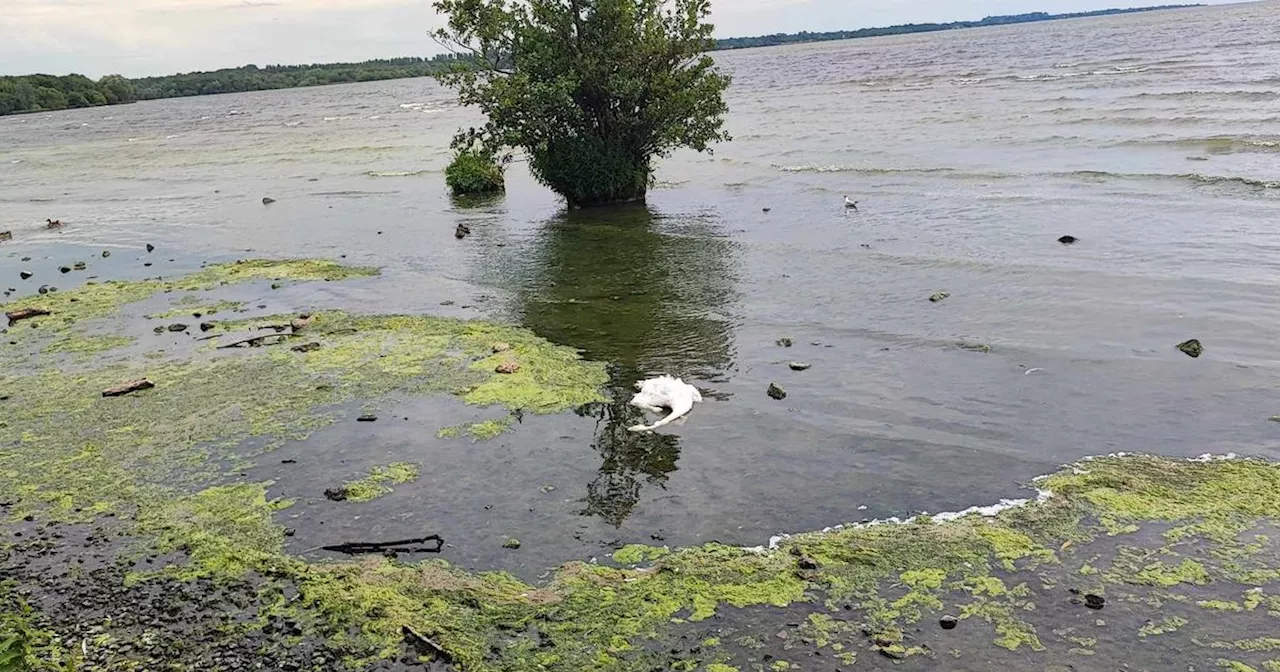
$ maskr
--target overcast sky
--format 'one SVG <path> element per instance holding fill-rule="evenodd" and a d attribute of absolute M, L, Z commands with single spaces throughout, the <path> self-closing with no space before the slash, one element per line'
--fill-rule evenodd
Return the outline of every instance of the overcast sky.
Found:
<path fill-rule="evenodd" d="M 428 55 L 438 51 L 427 32 L 442 23 L 431 8 L 431 0 L 0 0 L 0 74 L 79 72 L 94 77 L 114 73 L 137 76 L 258 64 L 352 61 L 406 55 Z M 713 0 L 716 35 L 724 37 L 786 32 L 847 29 L 912 22 L 947 21 L 1032 11 L 1064 12 L 1174 2 L 1178 0 L 862 0 Z"/>

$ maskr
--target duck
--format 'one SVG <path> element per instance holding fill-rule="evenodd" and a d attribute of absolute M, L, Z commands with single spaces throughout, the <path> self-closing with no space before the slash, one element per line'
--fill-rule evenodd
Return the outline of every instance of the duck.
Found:
<path fill-rule="evenodd" d="M 46 219 L 46 228 L 51 229 L 58 228 L 62 226 L 62 222 L 60 220 Z"/>
<path fill-rule="evenodd" d="M 858 201 L 852 200 L 846 195 L 844 198 L 844 203 L 846 208 L 849 209 L 857 210 Z"/>

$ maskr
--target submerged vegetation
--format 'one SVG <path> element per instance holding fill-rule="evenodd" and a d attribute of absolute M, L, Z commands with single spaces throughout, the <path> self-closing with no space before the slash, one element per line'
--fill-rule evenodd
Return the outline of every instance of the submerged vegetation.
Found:
<path fill-rule="evenodd" d="M 360 402 L 392 403 L 405 395 L 439 394 L 508 412 L 556 413 L 603 400 L 604 367 L 519 328 L 422 316 L 375 316 L 321 310 L 298 328 L 298 337 L 319 345 L 299 352 L 284 345 L 217 349 L 223 338 L 289 319 L 287 315 L 218 323 L 211 340 L 193 348 L 122 359 L 106 348 L 85 365 L 45 356 L 0 374 L 0 481 L 3 527 L 81 522 L 117 529 L 133 541 L 118 550 L 132 568 L 124 581 L 157 589 L 167 582 L 220 586 L 256 581 L 252 620 L 229 633 L 245 635 L 287 623 L 292 636 L 322 639 L 353 668 L 407 653 L 446 661 L 461 672 L 807 669 L 809 655 L 851 666 L 864 656 L 934 658 L 960 669 L 1012 668 L 1048 658 L 1116 655 L 1106 647 L 1179 638 L 1183 660 L 1265 669 L 1277 658 L 1274 631 L 1280 619 L 1280 466 L 1256 460 L 1176 460 L 1144 456 L 1116 456 L 1078 462 L 1036 482 L 1044 495 L 1028 503 L 955 516 L 921 516 L 902 523 L 863 524 L 778 539 L 773 548 L 744 549 L 716 542 L 680 550 L 631 544 L 612 553 L 612 563 L 568 562 L 536 585 L 502 572 L 468 572 L 440 560 L 411 563 L 383 555 L 354 560 L 312 560 L 287 553 L 284 520 L 297 503 L 272 496 L 269 482 L 244 481 L 240 472 L 283 441 L 304 438 Z M 252 262 L 214 266 L 178 280 L 89 285 L 4 306 L 47 304 L 54 313 L 8 329 L 25 353 L 55 342 L 74 342 L 148 300 L 166 296 L 172 306 L 190 306 L 226 283 L 368 277 L 373 271 L 310 261 Z M 94 637 L 36 627 L 41 614 L 0 588 L 0 657 L 19 655 L 40 665 L 62 664 L 61 651 L 92 650 L 103 636 L 133 643 L 146 635 L 107 623 Z M 389 486 L 416 478 L 416 467 L 398 462 L 346 483 L 348 499 L 395 498 Z M 144 375 L 156 387 L 119 398 L 103 398 L 102 389 Z M 509 420 L 495 419 L 441 432 L 496 433 L 514 430 Z M 271 395 L 244 395 L 246 381 L 271 380 Z M 496 374 L 496 364 L 514 359 L 522 364 L 514 374 Z M 69 549 L 41 546 L 32 551 L 59 557 Z"/>

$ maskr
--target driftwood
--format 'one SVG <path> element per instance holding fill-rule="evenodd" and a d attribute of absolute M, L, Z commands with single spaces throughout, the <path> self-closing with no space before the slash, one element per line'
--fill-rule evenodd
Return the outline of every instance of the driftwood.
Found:
<path fill-rule="evenodd" d="M 422 538 L 398 540 L 385 542 L 355 542 L 326 546 L 322 546 L 321 550 L 354 555 L 376 553 L 382 553 L 390 551 L 408 553 L 440 553 L 444 545 L 443 539 L 438 535 L 430 535 Z M 415 547 L 415 545 L 422 544 L 431 541 L 435 542 L 434 548 L 428 547 Z"/>
<path fill-rule="evenodd" d="M 155 387 L 154 383 L 146 379 L 138 379 L 140 380 L 131 381 L 115 387 L 107 389 L 102 392 L 103 397 L 115 397 L 122 396 L 137 391 L 150 389 Z"/>
<path fill-rule="evenodd" d="M 18 322 L 22 320 L 36 317 L 50 315 L 51 311 L 41 308 L 27 308 L 4 313 L 9 321 L 9 326 L 13 326 Z"/>
<path fill-rule="evenodd" d="M 441 661 L 447 664 L 453 664 L 453 657 L 442 647 L 434 641 L 418 632 L 410 626 L 404 624 L 402 631 L 406 638 L 410 639 L 419 644 L 423 645 L 439 657 Z"/>
<path fill-rule="evenodd" d="M 272 334 L 259 335 L 240 339 L 227 344 L 219 345 L 217 349 L 225 349 L 245 346 L 252 347 L 257 347 L 265 345 L 273 345 L 282 343 L 291 336 L 291 334 L 279 333 L 270 333 Z M 280 339 L 272 343 L 265 342 L 269 339 Z"/>

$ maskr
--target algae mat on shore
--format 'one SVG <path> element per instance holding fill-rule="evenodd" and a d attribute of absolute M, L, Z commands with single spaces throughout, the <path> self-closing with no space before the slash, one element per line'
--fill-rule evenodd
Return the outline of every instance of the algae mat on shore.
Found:
<path fill-rule="evenodd" d="M 233 282 L 354 278 L 370 273 L 316 262 L 252 262 L 206 269 L 190 278 L 63 291 L 52 315 L 18 338 L 32 365 L 0 374 L 0 477 L 7 528 L 55 530 L 37 543 L 7 537 L 0 560 L 35 557 L 72 562 L 56 525 L 80 522 L 114 528 L 134 542 L 117 550 L 129 558 L 161 558 L 118 575 L 129 586 L 257 586 L 243 605 L 252 617 L 220 630 L 223 637 L 280 636 L 286 644 L 322 639 L 347 668 L 360 669 L 413 652 L 463 671 L 818 670 L 906 665 L 922 669 L 1064 669 L 1128 664 L 1158 670 L 1169 661 L 1237 669 L 1272 669 L 1280 657 L 1280 551 L 1274 538 L 1280 518 L 1280 467 L 1253 460 L 1180 461 L 1153 457 L 1112 457 L 1081 462 L 1037 482 L 1046 496 L 1019 506 L 895 523 L 860 525 L 781 539 L 776 548 L 750 550 L 719 544 L 672 550 L 630 545 L 613 558 L 627 567 L 570 562 L 536 586 L 502 573 L 468 573 L 439 560 L 409 564 L 381 557 L 342 562 L 311 562 L 287 554 L 277 513 L 292 503 L 268 498 L 268 484 L 238 482 L 233 467 L 285 440 L 304 437 L 353 402 L 376 402 L 408 394 L 453 394 L 470 403 L 552 414 L 599 398 L 604 368 L 514 327 L 419 316 L 361 316 L 322 310 L 274 346 L 217 350 L 212 345 L 121 360 L 109 347 L 72 371 L 61 357 L 37 356 L 34 349 L 81 339 L 94 322 L 159 292 L 209 291 Z M 74 613 L 43 614 L 5 596 L 24 587 L 0 586 L 0 660 L 23 660 L 19 668 L 107 670 L 173 669 L 176 662 L 150 645 L 158 633 L 105 623 L 81 624 Z M 145 375 L 156 388 L 119 398 L 103 398 L 102 389 Z M 285 316 L 218 325 L 213 334 L 229 334 L 291 323 Z M 522 364 L 515 374 L 497 374 L 494 368 L 513 357 Z M 306 669 L 335 670 L 339 664 L 321 656 Z M 83 575 L 73 567 L 56 575 L 72 584 Z M 206 669 L 237 669 L 216 656 Z M 513 348 L 495 356 L 495 341 Z M 32 296 L 20 307 L 44 307 Z"/>

